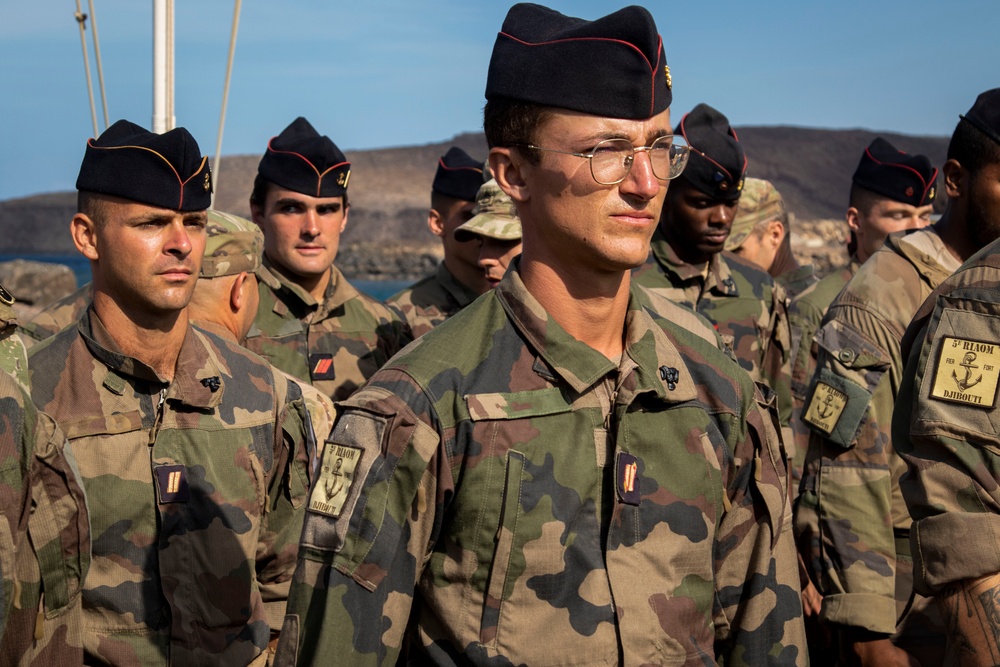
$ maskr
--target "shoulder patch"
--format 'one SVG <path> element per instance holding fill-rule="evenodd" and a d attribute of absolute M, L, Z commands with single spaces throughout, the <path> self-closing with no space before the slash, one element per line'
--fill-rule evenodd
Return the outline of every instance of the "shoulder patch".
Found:
<path fill-rule="evenodd" d="M 848 396 L 830 385 L 823 382 L 817 382 L 814 392 L 805 412 L 804 420 L 811 424 L 820 430 L 828 434 L 832 433 L 836 426 L 848 403 Z"/>
<path fill-rule="evenodd" d="M 308 510 L 335 518 L 339 517 L 349 496 L 350 489 L 355 479 L 355 472 L 362 456 L 362 448 L 339 444 L 328 440 L 325 444 L 319 475 L 311 493 Z"/>
<path fill-rule="evenodd" d="M 954 402 L 975 407 L 991 409 L 995 404 L 998 384 L 1000 377 L 1000 344 L 945 336 L 941 341 L 930 397 L 937 400 Z"/>

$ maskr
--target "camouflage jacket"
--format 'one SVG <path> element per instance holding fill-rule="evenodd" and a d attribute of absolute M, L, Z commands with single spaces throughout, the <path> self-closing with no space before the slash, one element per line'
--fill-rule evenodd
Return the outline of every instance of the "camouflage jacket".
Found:
<path fill-rule="evenodd" d="M 680 259 L 658 229 L 653 236 L 650 257 L 646 264 L 636 269 L 632 275 L 635 283 L 694 309 L 714 324 L 725 342 L 731 346 L 739 363 L 755 381 L 763 382 L 777 393 L 779 414 L 782 426 L 788 426 L 792 408 L 790 382 L 790 337 L 784 289 L 775 283 L 765 271 L 732 253 L 725 251 L 713 256 L 707 267 L 687 264 Z"/>
<path fill-rule="evenodd" d="M 805 290 L 817 283 L 819 279 L 813 265 L 807 264 L 782 274 L 773 279 L 775 282 L 784 288 L 786 296 L 789 301 L 794 299 Z"/>
<path fill-rule="evenodd" d="M 282 275 L 265 257 L 264 262 L 282 285 L 276 292 L 264 282 L 259 283 L 260 303 L 255 321 L 246 338 L 245 346 L 265 358 L 276 367 L 313 385 L 336 401 L 347 398 L 412 338 L 409 328 L 396 313 L 380 302 L 356 290 L 334 266 L 324 302 L 319 303 L 306 291 Z"/>
<path fill-rule="evenodd" d="M 90 506 L 93 535 L 93 563 L 83 590 L 83 631 L 88 662 L 115 665 L 262 665 L 271 632 L 279 627 L 294 565 L 310 474 L 302 399 L 296 385 L 284 379 L 255 355 L 217 336 L 189 327 L 178 357 L 174 379 L 168 385 L 143 363 L 122 354 L 94 312 L 89 309 L 76 327 L 67 329 L 31 349 L 32 397 L 62 427 L 79 466 Z"/>
<path fill-rule="evenodd" d="M 903 377 L 893 421 L 893 443 L 908 465 L 908 474 L 901 479 L 902 492 L 914 521 L 910 539 L 914 558 L 914 586 L 921 594 L 932 595 L 948 584 L 1000 572 L 1000 551 L 996 537 L 1000 532 L 1000 438 L 997 426 L 997 387 L 1000 381 L 1000 240 L 974 255 L 925 302 L 906 335 L 915 339 Z"/>
<path fill-rule="evenodd" d="M 410 346 L 343 404 L 310 498 L 297 569 L 275 665 L 319 665 L 349 654 L 351 664 L 395 664 L 401 649 L 414 664 L 572 665 L 657 664 L 803 664 L 806 658 L 794 552 L 787 523 L 789 508 L 773 412 L 758 407 L 754 385 L 735 363 L 705 341 L 639 307 L 634 292 L 625 324 L 625 349 L 620 366 L 570 336 L 530 297 L 513 266 L 497 288 Z"/>
<path fill-rule="evenodd" d="M 864 628 L 877 633 L 893 634 L 912 591 L 912 564 L 907 543 L 911 521 L 897 484 L 905 466 L 891 446 L 891 418 L 903 368 L 899 345 L 905 329 L 923 301 L 959 264 L 932 228 L 891 235 L 881 249 L 865 262 L 831 305 L 814 340 L 818 348 L 817 369 L 809 388 L 802 418 L 812 429 L 796 510 L 796 528 L 800 551 L 824 600 L 820 617 L 831 623 Z M 913 651 L 935 639 L 936 608 L 919 599 L 897 633 L 896 644 Z"/>
<path fill-rule="evenodd" d="M 19 331 L 23 334 L 23 339 L 28 347 L 57 333 L 68 326 L 77 322 L 88 308 L 92 299 L 91 283 L 88 282 L 73 292 L 50 304 L 25 323 L 21 323 Z"/>
<path fill-rule="evenodd" d="M 13 298 L 4 299 L 4 295 L 9 296 L 0 284 L 0 370 L 12 375 L 23 387 L 29 387 L 29 380 L 26 349 L 21 337 L 15 334 L 18 326 L 18 318 L 13 308 Z"/>
<path fill-rule="evenodd" d="M 457 280 L 441 261 L 435 272 L 387 299 L 386 304 L 399 310 L 409 325 L 414 336 L 419 337 L 458 312 L 476 299 L 478 295 Z"/>
<path fill-rule="evenodd" d="M 81 588 L 89 567 L 91 550 L 89 517 L 79 474 L 61 431 L 52 419 L 36 409 L 25 387 L 5 372 L 0 372 L 0 570 L 3 582 L 0 610 L 0 665 L 36 665 L 40 667 L 83 664 L 83 638 L 81 630 Z M 6 340 L 18 347 L 17 335 Z"/>
<path fill-rule="evenodd" d="M 861 265 L 855 255 L 848 264 L 832 271 L 791 300 L 788 311 L 791 334 L 791 385 L 793 405 L 791 425 L 795 441 L 795 453 L 792 463 L 792 480 L 797 484 L 800 480 L 811 431 L 801 419 L 801 413 L 809 383 L 815 371 L 817 350 L 812 341 L 829 306 Z"/>

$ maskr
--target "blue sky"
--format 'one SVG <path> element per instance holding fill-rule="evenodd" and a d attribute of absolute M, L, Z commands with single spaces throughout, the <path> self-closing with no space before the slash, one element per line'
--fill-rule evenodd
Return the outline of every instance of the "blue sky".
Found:
<path fill-rule="evenodd" d="M 1000 23 L 1000 1 L 972 0 L 947 3 L 913 0 L 730 2 L 657 2 L 647 3 L 657 21 L 673 76 L 675 118 L 704 100 L 726 113 L 735 125 L 789 125 L 832 128 L 864 128 L 922 135 L 948 135 L 980 91 L 1000 85 L 1000 52 L 994 32 Z M 447 140 L 460 132 L 480 130 L 485 78 L 491 47 L 509 5 L 453 0 L 422 2 L 415 0 L 297 0 L 285 3 L 255 1 L 243 4 L 222 154 L 260 154 L 268 139 L 301 114 L 346 150 L 420 144 Z M 73 0 L 0 0 L 0 199 L 72 189 L 86 140 L 93 134 Z M 207 154 L 215 150 L 233 5 L 231 0 L 176 0 L 176 123 L 189 128 Z M 123 117 L 150 127 L 152 100 L 152 2 L 148 0 L 94 0 L 111 120 Z M 567 14 L 594 19 L 627 3 L 559 0 L 548 5 Z M 96 94 L 97 79 L 91 40 L 90 58 Z"/>

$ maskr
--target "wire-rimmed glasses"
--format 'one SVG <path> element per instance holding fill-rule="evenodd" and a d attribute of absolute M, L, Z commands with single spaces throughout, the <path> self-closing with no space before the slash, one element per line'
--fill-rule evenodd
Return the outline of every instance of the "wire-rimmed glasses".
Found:
<path fill-rule="evenodd" d="M 529 144 L 518 145 L 526 148 L 563 154 L 588 159 L 592 175 L 596 182 L 603 185 L 615 185 L 625 180 L 634 162 L 636 152 L 646 152 L 651 164 L 654 176 L 660 180 L 671 180 L 683 173 L 691 150 L 682 137 L 674 135 L 667 135 L 658 138 L 649 146 L 634 147 L 629 140 L 621 138 L 609 139 L 599 142 L 590 153 L 581 153 L 542 147 Z"/>

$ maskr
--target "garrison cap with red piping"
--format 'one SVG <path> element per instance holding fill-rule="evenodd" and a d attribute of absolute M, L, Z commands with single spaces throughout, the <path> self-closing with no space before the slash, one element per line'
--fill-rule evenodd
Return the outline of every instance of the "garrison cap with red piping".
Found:
<path fill-rule="evenodd" d="M 350 176 L 350 164 L 342 152 L 329 137 L 319 134 L 304 117 L 298 117 L 278 135 L 272 138 L 268 143 L 267 149 L 258 166 L 258 174 L 266 180 L 280 187 L 313 197 L 330 197 L 341 196 L 346 193 Z"/>
<path fill-rule="evenodd" d="M 642 7 L 630 6 L 593 21 L 569 17 L 537 4 L 519 3 L 510 8 L 495 42 L 488 71 L 486 94 L 488 100 L 503 98 L 612 118 L 647 119 L 668 108 L 671 101 L 671 80 L 660 37 L 651 14 Z"/>
<path fill-rule="evenodd" d="M 688 163 L 680 177 L 708 196 L 725 201 L 734 201 L 739 199 L 744 185 L 747 163 L 745 152 L 726 116 L 709 105 L 702 103 L 683 116 L 675 132 L 684 137 L 691 149 Z"/>
<path fill-rule="evenodd" d="M 923 155 L 913 155 L 900 151 L 883 138 L 877 136 L 865 150 L 851 180 L 858 186 L 893 200 L 919 207 L 929 204 L 936 198 L 936 181 L 938 170 L 932 166 L 930 159 Z"/>
<path fill-rule="evenodd" d="M 210 205 L 213 184 L 208 159 L 202 156 L 198 144 L 185 128 L 176 128 L 163 134 L 156 134 L 126 120 L 119 120 L 105 130 L 97 139 L 89 139 L 76 183 L 77 190 L 113 196 L 155 207 L 187 212 L 207 209 Z"/>
<path fill-rule="evenodd" d="M 432 191 L 445 196 L 470 202 L 474 202 L 478 191 L 483 182 L 483 162 L 475 160 L 459 147 L 453 146 L 440 158 L 432 186 Z"/>

